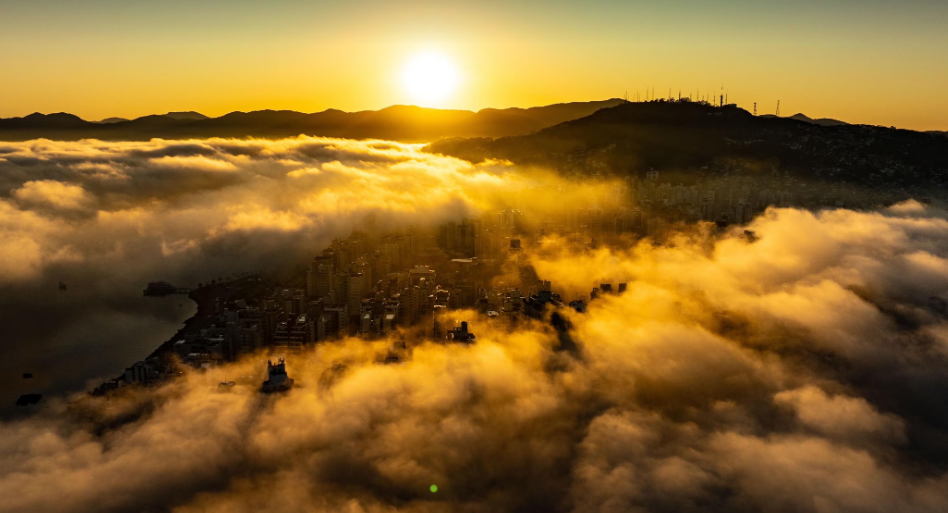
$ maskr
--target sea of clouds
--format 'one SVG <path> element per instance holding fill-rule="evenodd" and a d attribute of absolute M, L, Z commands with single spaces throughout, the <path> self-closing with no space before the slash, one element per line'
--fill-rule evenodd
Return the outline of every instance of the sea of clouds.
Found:
<path fill-rule="evenodd" d="M 397 338 L 372 342 L 350 339 L 320 344 L 287 362 L 297 387 L 282 396 L 257 393 L 265 355 L 185 376 L 159 389 L 127 390 L 118 397 L 57 400 L 34 416 L 0 423 L 0 512 L 227 511 L 313 511 L 814 512 L 940 512 L 948 510 L 948 335 L 948 221 L 940 210 L 910 202 L 877 211 L 771 209 L 748 225 L 722 234 L 703 225 L 689 229 L 658 247 L 648 241 L 623 248 L 576 250 L 552 236 L 527 255 L 537 273 L 567 295 L 584 294 L 602 277 L 628 282 L 628 291 L 593 302 L 585 314 L 568 311 L 565 335 L 543 320 L 504 325 L 469 312 L 452 315 L 471 322 L 478 342 L 470 347 L 409 340 L 411 357 L 402 365 L 376 364 Z M 13 304 L 12 291 L 29 298 L 44 281 L 66 272 L 99 277 L 124 266 L 185 277 L 218 270 L 215 274 L 309 257 L 340 232 L 372 214 L 390 227 L 450 219 L 491 208 L 497 197 L 532 187 L 535 179 L 502 162 L 474 165 L 395 143 L 299 138 L 279 141 L 27 142 L 0 146 L 0 278 L 4 304 Z"/>
<path fill-rule="evenodd" d="M 186 141 L 114 142 L 88 141 L 71 142 L 37 141 L 0 144 L 0 261 L 0 284 L 34 280 L 49 268 L 76 262 L 98 265 L 155 265 L 153 255 L 163 257 L 158 265 L 171 268 L 168 257 L 178 253 L 197 252 L 223 266 L 246 266 L 281 258 L 294 258 L 301 246 L 310 253 L 372 212 L 380 216 L 379 226 L 399 227 L 424 221 L 432 222 L 477 212 L 493 194 L 522 185 L 509 164 L 490 162 L 476 166 L 461 160 L 421 152 L 418 146 L 382 141 L 358 141 L 301 137 L 276 141 L 215 139 Z M 287 248 L 285 233 L 308 241 Z"/>
<path fill-rule="evenodd" d="M 221 139 L 147 142 L 57 141 L 0 142 L 0 322 L 4 327 L 5 358 L 0 363 L 0 413 L 22 393 L 76 390 L 111 377 L 148 353 L 176 330 L 183 317 L 177 301 L 141 301 L 141 291 L 149 281 L 165 280 L 179 286 L 190 286 L 257 268 L 276 272 L 304 264 L 337 236 L 347 236 L 352 228 L 374 226 L 377 231 L 422 226 L 479 213 L 501 194 L 537 185 L 535 179 L 525 180 L 507 163 L 476 164 L 421 152 L 419 146 L 380 141 L 359 141 L 302 137 L 275 141 Z M 22 382 L 21 372 L 35 373 L 34 381 Z M 63 282 L 69 291 L 60 292 L 58 282 Z"/>

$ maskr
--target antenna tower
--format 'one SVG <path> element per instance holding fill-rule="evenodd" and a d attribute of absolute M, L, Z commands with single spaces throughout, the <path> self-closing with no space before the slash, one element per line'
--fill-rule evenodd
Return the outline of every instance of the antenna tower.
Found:
<path fill-rule="evenodd" d="M 754 116 L 757 116 L 757 104 L 758 103 L 754 102 Z"/>
<path fill-rule="evenodd" d="M 778 100 L 777 105 L 776 112 L 776 116 L 779 117 L 780 115 L 780 100 Z"/>

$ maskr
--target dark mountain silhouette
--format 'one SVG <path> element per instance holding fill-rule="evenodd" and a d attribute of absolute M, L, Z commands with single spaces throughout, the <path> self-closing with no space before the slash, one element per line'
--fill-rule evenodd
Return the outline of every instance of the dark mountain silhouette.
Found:
<path fill-rule="evenodd" d="M 198 120 L 209 119 L 209 117 L 194 111 L 187 111 L 185 112 L 170 112 L 164 115 L 172 119 L 183 120 Z"/>
<path fill-rule="evenodd" d="M 487 158 L 507 159 L 519 164 L 541 166 L 572 174 L 608 174 L 644 176 L 651 168 L 679 174 L 675 179 L 686 182 L 731 171 L 772 175 L 785 172 L 791 177 L 852 184 L 861 187 L 885 186 L 895 189 L 943 188 L 948 182 L 948 138 L 935 134 L 863 125 L 824 126 L 796 119 L 756 116 L 738 107 L 714 107 L 703 103 L 661 102 L 625 103 L 527 135 L 494 139 L 485 138 L 449 139 L 427 145 L 427 151 L 451 155 L 477 162 Z"/>
<path fill-rule="evenodd" d="M 110 117 L 99 121 L 97 122 L 101 124 L 106 124 L 126 121 L 130 121 L 126 118 L 114 117 Z"/>
<path fill-rule="evenodd" d="M 43 114 L 39 113 L 34 113 L 21 118 L 13 118 L 0 120 L 0 127 L 6 128 L 8 126 L 16 130 L 23 130 L 27 131 L 34 130 L 49 130 L 53 131 L 72 130 L 80 130 L 87 127 L 91 124 L 74 115 L 66 113 Z"/>
<path fill-rule="evenodd" d="M 813 119 L 801 113 L 799 113 L 789 117 L 792 119 L 809 123 L 814 124 L 825 126 L 833 126 L 848 125 L 849 123 L 829 118 L 823 118 Z"/>
<path fill-rule="evenodd" d="M 835 126 L 848 125 L 849 123 L 829 118 L 825 118 L 813 119 L 801 113 L 798 113 L 794 115 L 784 118 L 771 114 L 765 114 L 760 116 L 761 118 L 768 119 L 791 119 L 817 125 L 828 126 Z"/>
<path fill-rule="evenodd" d="M 586 116 L 602 108 L 618 105 L 622 100 L 612 100 L 570 103 L 531 108 L 489 109 L 478 111 L 432 109 L 412 106 L 394 106 L 376 111 L 345 112 L 333 109 L 311 114 L 289 111 L 266 110 L 249 112 L 233 112 L 217 118 L 208 118 L 195 112 L 171 113 L 105 123 L 88 122 L 69 114 L 34 114 L 21 118 L 0 119 L 0 140 L 24 140 L 38 138 L 74 140 L 84 138 L 95 138 L 107 140 L 146 140 L 152 138 L 256 137 L 271 138 L 307 135 L 363 139 L 374 138 L 413 142 L 427 142 L 446 137 L 500 137 L 530 133 L 566 121 Z"/>

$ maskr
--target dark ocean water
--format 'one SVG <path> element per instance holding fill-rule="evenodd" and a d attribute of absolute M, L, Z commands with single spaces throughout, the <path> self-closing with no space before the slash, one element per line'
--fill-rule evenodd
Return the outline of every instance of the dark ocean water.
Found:
<path fill-rule="evenodd" d="M 196 304 L 184 295 L 160 297 L 143 297 L 142 290 L 146 281 L 134 280 L 119 280 L 107 286 L 88 282 L 67 283 L 67 291 L 59 291 L 58 282 L 45 281 L 27 289 L 0 291 L 0 330 L 0 417 L 9 418 L 47 407 L 52 396 L 63 397 L 92 388 L 103 381 L 120 375 L 126 367 L 146 357 L 180 328 L 184 321 L 196 313 Z M 17 408 L 14 403 L 20 394 L 39 393 L 45 396 L 38 405 Z M 33 378 L 23 379 L 23 373 L 33 373 Z"/>

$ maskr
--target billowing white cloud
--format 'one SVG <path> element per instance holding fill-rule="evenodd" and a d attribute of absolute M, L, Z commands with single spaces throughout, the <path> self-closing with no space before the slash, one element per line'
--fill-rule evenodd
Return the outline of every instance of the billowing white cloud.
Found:
<path fill-rule="evenodd" d="M 19 203 L 29 206 L 46 207 L 70 211 L 85 209 L 92 200 L 81 186 L 66 184 L 53 180 L 35 180 L 24 183 L 22 187 L 13 191 L 13 195 Z"/>
<path fill-rule="evenodd" d="M 231 171 L 237 171 L 237 166 L 228 161 L 209 158 L 202 156 L 176 156 L 166 155 L 161 157 L 149 159 L 149 162 L 159 168 L 176 168 L 205 171 L 220 171 L 224 172 Z"/>
<path fill-rule="evenodd" d="M 419 146 L 380 141 L 358 141 L 303 137 L 273 141 L 216 139 L 180 141 L 119 142 L 87 141 L 69 142 L 43 140 L 4 144 L 4 162 L 0 162 L 0 187 L 10 198 L 3 208 L 12 209 L 4 221 L 3 253 L 10 256 L 0 263 L 0 283 L 38 277 L 52 263 L 64 261 L 55 257 L 65 246 L 76 259 L 92 265 L 116 265 L 120 261 L 105 261 L 114 256 L 124 264 L 170 269 L 194 267 L 193 253 L 213 251 L 220 247 L 253 243 L 259 246 L 253 257 L 242 253 L 224 266 L 253 265 L 275 258 L 287 261 L 299 255 L 293 242 L 302 238 L 312 241 L 307 252 L 374 214 L 382 225 L 396 226 L 414 222 L 428 223 L 481 211 L 501 194 L 532 185 L 530 180 L 515 173 L 509 164 L 494 162 L 476 165 L 460 160 L 421 152 Z M 276 249 L 282 242 L 295 247 L 290 251 Z"/>
<path fill-rule="evenodd" d="M 777 404 L 792 409 L 801 424 L 822 434 L 857 442 L 866 437 L 878 437 L 894 442 L 904 442 L 904 421 L 894 416 L 881 414 L 870 404 L 865 399 L 840 395 L 830 396 L 816 386 L 807 386 L 793 390 L 786 390 L 775 395 L 774 399 Z"/>
<path fill-rule="evenodd" d="M 541 246 L 527 248 L 526 261 L 569 300 L 602 282 L 628 282 L 628 291 L 594 301 L 586 314 L 562 311 L 570 329 L 560 333 L 544 319 L 507 325 L 469 311 L 451 314 L 470 321 L 479 341 L 471 347 L 438 344 L 399 333 L 408 346 L 405 365 L 377 365 L 396 340 L 349 339 L 321 344 L 289 359 L 289 371 L 299 386 L 283 396 L 261 396 L 257 388 L 265 354 L 183 377 L 159 389 L 127 389 L 115 397 L 49 402 L 49 410 L 19 421 L 0 423 L 0 512 L 173 511 L 521 511 L 938 512 L 948 510 L 948 373 L 948 320 L 942 298 L 948 297 L 948 221 L 927 207 L 908 204 L 881 212 L 770 210 L 747 226 L 720 235 L 706 226 L 689 227 L 660 247 L 647 241 L 588 250 L 552 236 Z M 417 147 L 384 142 L 300 138 L 277 141 L 32 142 L 13 145 L 0 164 L 6 199 L 0 200 L 0 281 L 19 288 L 49 272 L 76 269 L 101 277 L 121 266 L 140 275 L 173 269 L 225 273 L 226 266 L 307 259 L 335 234 L 376 213 L 378 223 L 439 222 L 493 207 L 502 196 L 554 178 L 524 174 L 504 163 L 473 164 L 418 152 Z M 42 179 L 80 187 L 90 199 L 82 211 L 32 206 L 12 193 Z M 235 166 L 228 171 L 154 165 L 165 157 L 215 160 Z M 123 170 L 120 181 L 94 177 L 82 163 Z M 242 383 L 224 390 L 218 384 L 232 379 Z"/>

